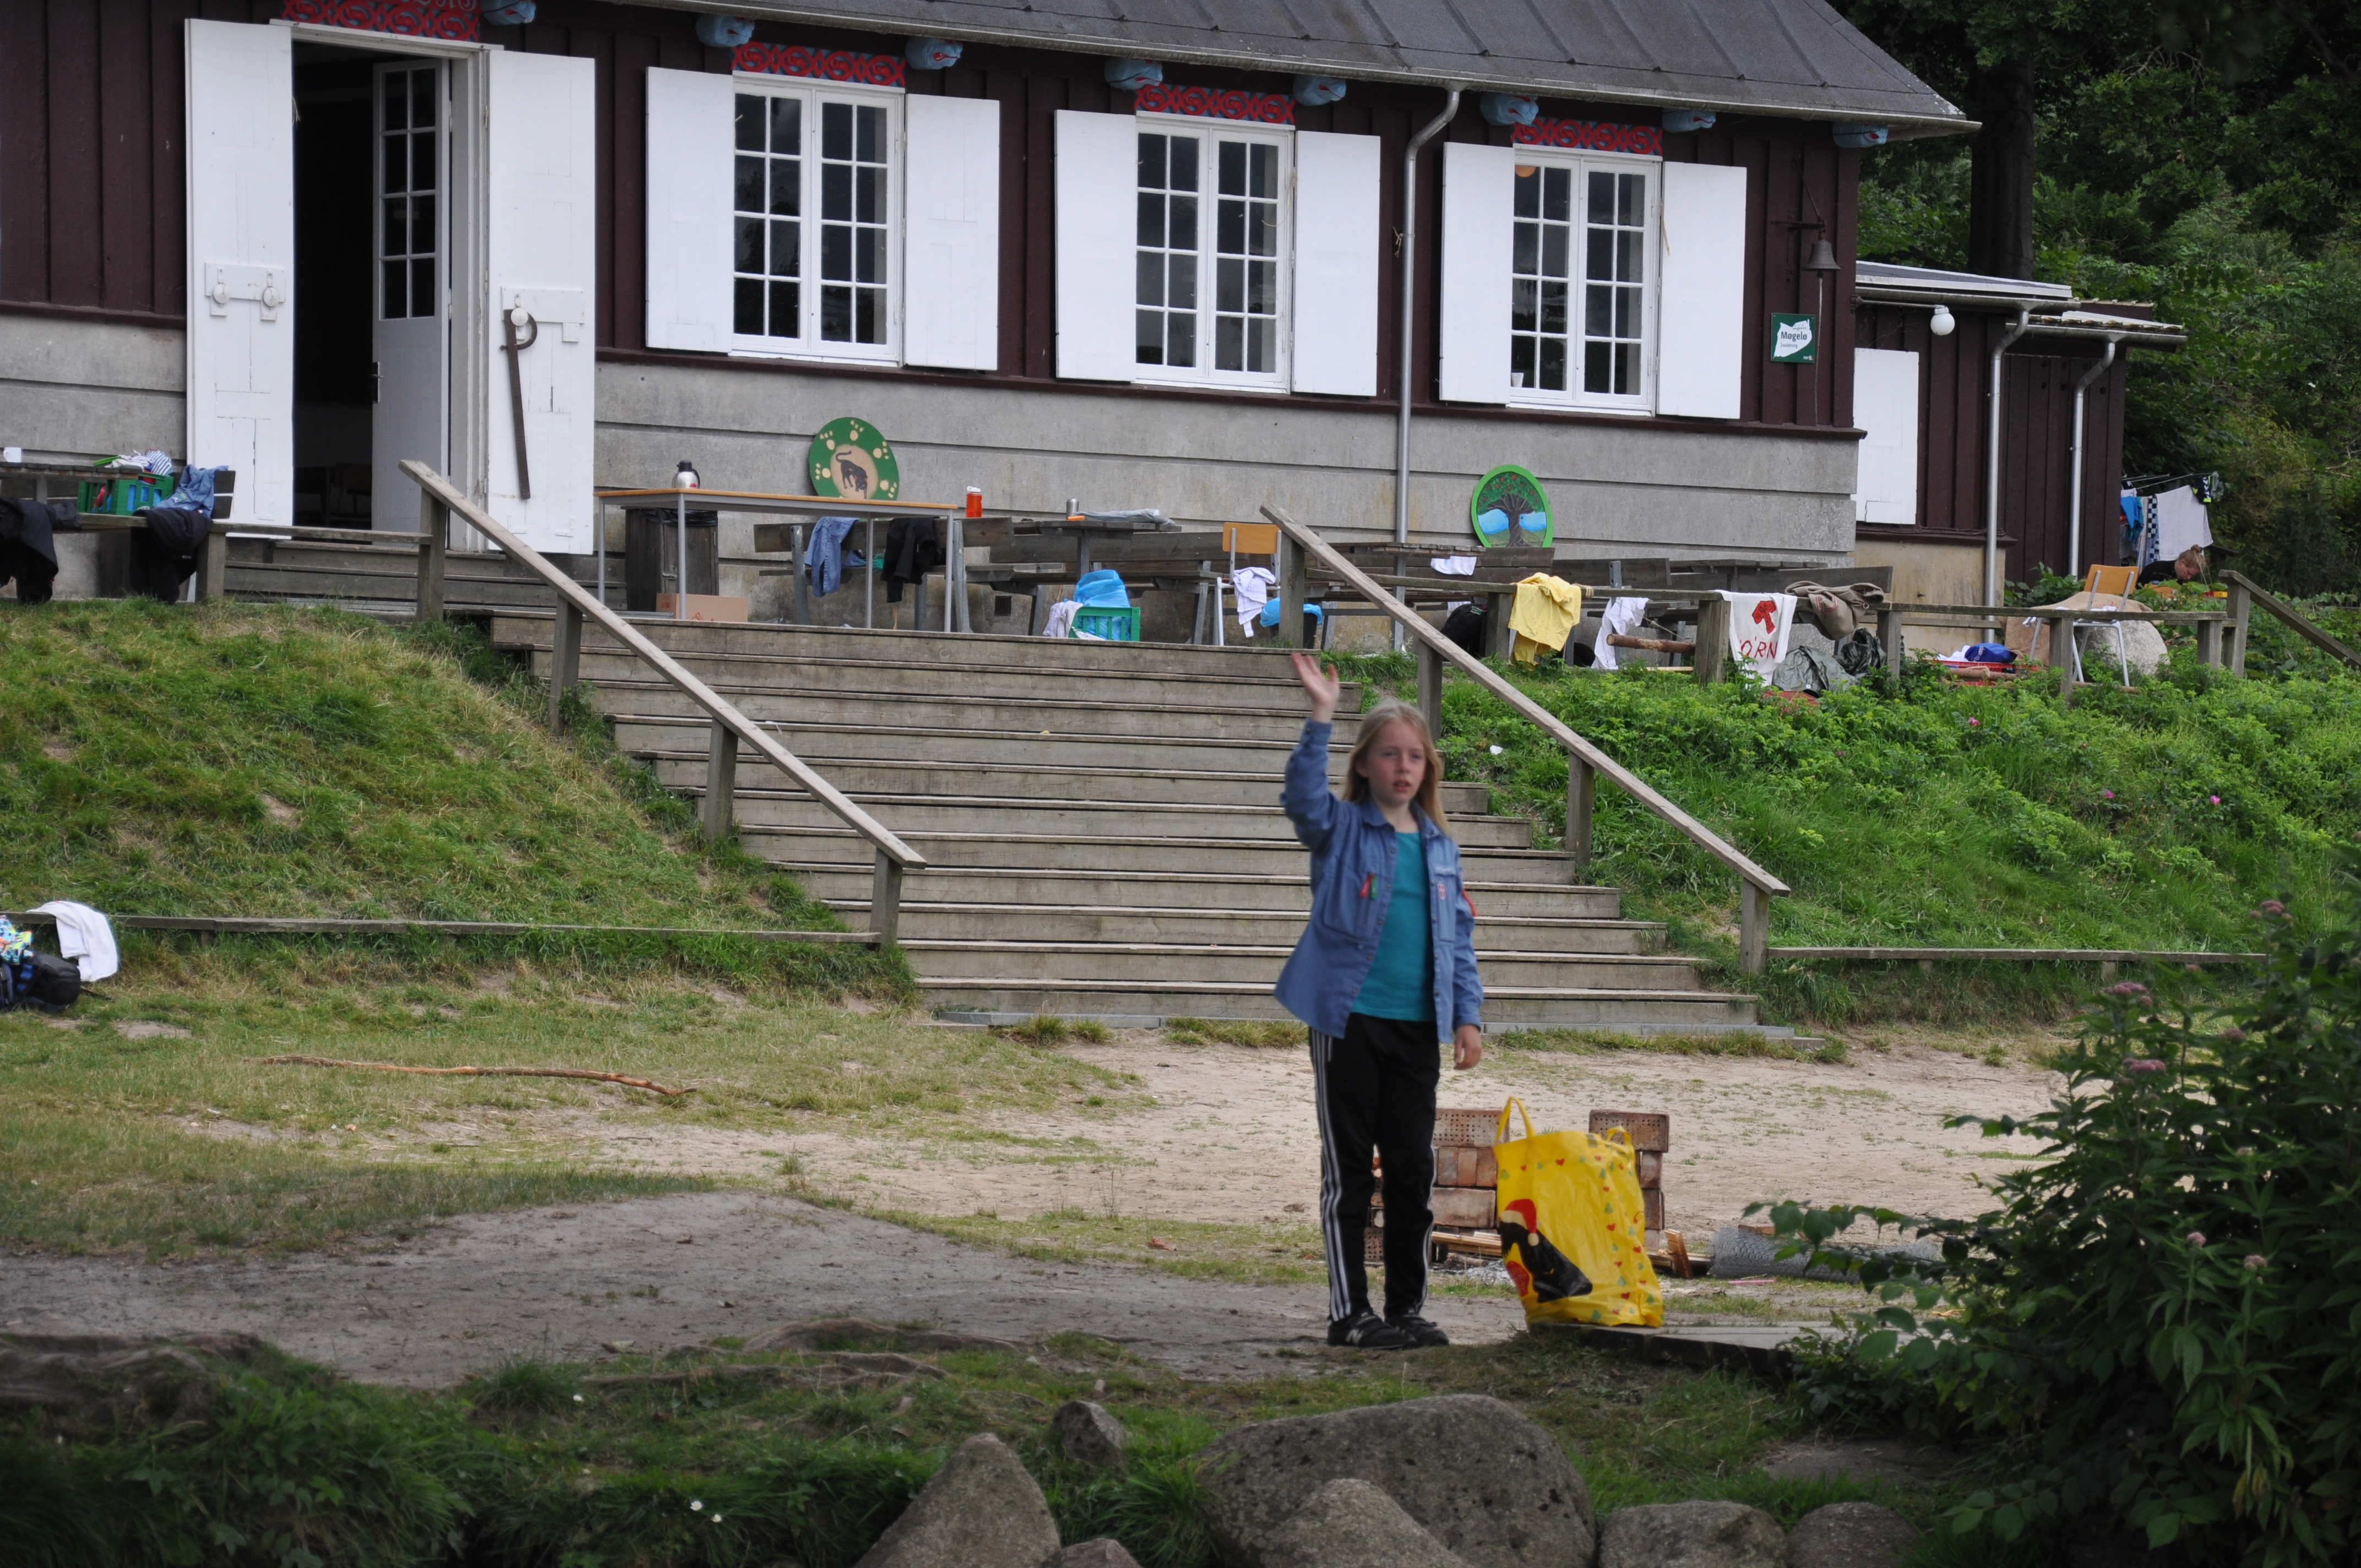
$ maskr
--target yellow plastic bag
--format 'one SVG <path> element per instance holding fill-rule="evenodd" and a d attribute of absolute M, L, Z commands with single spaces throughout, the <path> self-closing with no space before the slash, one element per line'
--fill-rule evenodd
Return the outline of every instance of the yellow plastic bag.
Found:
<path fill-rule="evenodd" d="M 1496 1136 L 1499 1226 L 1506 1266 L 1518 1288 L 1529 1322 L 1659 1327 L 1664 1320 L 1663 1293 L 1644 1249 L 1644 1209 L 1629 1135 L 1619 1128 L 1603 1136 L 1576 1132 L 1535 1133 L 1521 1102 L 1511 1097 L 1503 1106 Z M 1523 1117 L 1526 1136 L 1512 1143 L 1508 1137 L 1511 1111 Z"/>

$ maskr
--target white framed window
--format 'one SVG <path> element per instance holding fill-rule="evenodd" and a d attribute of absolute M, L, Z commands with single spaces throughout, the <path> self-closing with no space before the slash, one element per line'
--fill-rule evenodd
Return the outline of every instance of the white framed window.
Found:
<path fill-rule="evenodd" d="M 899 353 L 902 93 L 789 79 L 740 77 L 735 83 L 733 133 L 731 347 L 743 352 L 894 363 Z"/>
<path fill-rule="evenodd" d="M 1650 411 L 1653 407 L 1660 159 L 1569 154 L 1520 148 L 1514 170 L 1510 257 L 1510 400 L 1520 405 Z"/>
<path fill-rule="evenodd" d="M 1169 384 L 1286 388 L 1289 379 L 1288 260 L 1291 254 L 1293 171 L 1289 131 L 1192 117 L 1138 115 L 1134 361 L 1136 379 Z"/>

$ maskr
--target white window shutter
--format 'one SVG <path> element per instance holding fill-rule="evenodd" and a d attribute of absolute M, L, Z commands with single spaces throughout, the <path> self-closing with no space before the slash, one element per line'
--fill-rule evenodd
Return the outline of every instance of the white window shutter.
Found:
<path fill-rule="evenodd" d="M 232 517 L 239 522 L 293 523 L 293 391 L 295 328 L 291 34 L 286 27 L 192 20 L 185 24 L 188 263 L 187 453 L 191 463 L 232 467 L 238 474 Z"/>
<path fill-rule="evenodd" d="M 487 251 L 489 284 L 484 356 L 488 367 L 488 509 L 539 551 L 579 552 L 589 549 L 595 509 L 591 486 L 595 407 L 595 318 L 597 175 L 596 66 L 591 59 L 501 50 L 489 54 Z M 501 313 L 522 307 L 538 321 L 538 334 L 522 353 L 523 420 L 532 495 L 522 496 Z"/>
<path fill-rule="evenodd" d="M 727 74 L 649 68 L 646 84 L 646 342 L 649 347 L 722 352 L 730 347 L 732 314 L 734 86 Z"/>
<path fill-rule="evenodd" d="M 1057 375 L 1065 378 L 1129 381 L 1136 375 L 1137 127 L 1136 116 L 1060 110 L 1055 115 Z"/>
<path fill-rule="evenodd" d="M 1515 151 L 1511 148 L 1446 142 L 1444 152 L 1439 370 L 1440 394 L 1444 400 L 1501 404 L 1509 400 Z"/>
<path fill-rule="evenodd" d="M 1294 138 L 1295 168 L 1292 385 L 1296 391 L 1373 397 L 1377 384 L 1378 268 L 1382 241 L 1379 214 L 1380 143 L 1375 137 L 1298 131 Z"/>
<path fill-rule="evenodd" d="M 1859 466 L 1855 496 L 1857 521 L 1908 525 L 1916 524 L 1919 382 L 1919 356 L 1916 352 L 1857 348 L 1855 352 L 1854 420 L 1865 433 L 1859 448 Z"/>
<path fill-rule="evenodd" d="M 988 370 L 998 367 L 1000 105 L 994 100 L 912 95 L 906 100 L 905 360 L 907 364 Z"/>
<path fill-rule="evenodd" d="M 1744 302 L 1748 177 L 1745 168 L 1669 162 L 1664 166 L 1657 412 L 1736 420 L 1740 415 L 1745 329 Z"/>

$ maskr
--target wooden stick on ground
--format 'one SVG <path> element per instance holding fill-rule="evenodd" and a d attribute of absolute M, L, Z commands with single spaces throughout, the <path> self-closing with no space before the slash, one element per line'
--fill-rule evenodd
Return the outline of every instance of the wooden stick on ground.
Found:
<path fill-rule="evenodd" d="M 267 1065 L 299 1065 L 435 1076 L 494 1076 L 560 1078 L 610 1082 L 650 1091 L 670 1097 L 680 1095 L 689 1091 L 670 1088 L 646 1079 L 586 1069 L 467 1066 L 441 1068 L 344 1060 L 311 1055 L 292 1054 L 249 1059 Z"/>

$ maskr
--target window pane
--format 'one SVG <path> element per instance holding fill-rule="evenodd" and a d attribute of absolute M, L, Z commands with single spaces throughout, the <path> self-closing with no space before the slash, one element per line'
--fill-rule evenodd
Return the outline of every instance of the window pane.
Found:
<path fill-rule="evenodd" d="M 1522 165 L 1518 167 L 1514 182 L 1513 213 L 1517 218 L 1536 219 L 1540 216 L 1542 172 L 1536 165 Z"/>
<path fill-rule="evenodd" d="M 1240 196 L 1246 194 L 1246 145 L 1238 142 L 1225 141 L 1218 144 L 1219 177 L 1219 195 Z"/>
<path fill-rule="evenodd" d="M 1535 340 L 1529 335 L 1518 335 L 1511 338 L 1510 385 L 1520 389 L 1533 385 Z"/>
<path fill-rule="evenodd" d="M 1193 311 L 1198 304 L 1198 260 L 1194 255 L 1175 255 L 1170 258 L 1170 292 L 1169 302 L 1173 308 Z"/>
<path fill-rule="evenodd" d="M 1244 308 L 1244 261 L 1225 258 L 1217 261 L 1215 310 L 1219 313 L 1240 313 Z"/>
<path fill-rule="evenodd" d="M 1540 271 L 1549 277 L 1565 278 L 1568 273 L 1570 241 L 1570 230 L 1566 225 L 1552 224 L 1546 228 L 1543 237 Z"/>
<path fill-rule="evenodd" d="M 1243 200 L 1223 199 L 1217 202 L 1217 251 L 1228 254 L 1239 254 L 1245 250 L 1246 203 Z"/>
<path fill-rule="evenodd" d="M 1249 194 L 1259 199 L 1276 199 L 1276 148 L 1268 144 L 1257 143 L 1249 147 Z"/>
<path fill-rule="evenodd" d="M 820 291 L 820 336 L 823 341 L 851 342 L 851 289 L 848 286 L 824 286 Z"/>
<path fill-rule="evenodd" d="M 866 163 L 879 163 L 884 161 L 884 112 L 882 107 L 862 106 L 857 109 L 857 160 Z"/>
<path fill-rule="evenodd" d="M 1199 190 L 1198 173 L 1199 144 L 1194 137 L 1176 137 L 1171 138 L 1169 188 L 1174 191 L 1195 192 Z"/>
<path fill-rule="evenodd" d="M 758 219 L 741 217 L 736 220 L 736 237 L 734 271 L 759 274 L 764 271 L 763 223 Z"/>
<path fill-rule="evenodd" d="M 793 281 L 774 281 L 769 286 L 770 305 L 768 335 L 783 338 L 800 338 L 803 334 L 800 302 L 800 285 Z"/>
<path fill-rule="evenodd" d="M 774 221 L 770 224 L 770 274 L 781 278 L 794 278 L 800 276 L 800 224 L 793 221 Z"/>
<path fill-rule="evenodd" d="M 407 136 L 392 136 L 383 138 L 383 151 L 382 192 L 389 194 L 399 193 L 407 190 L 408 164 Z"/>
<path fill-rule="evenodd" d="M 882 228 L 864 227 L 855 230 L 856 280 L 865 283 L 879 284 L 886 281 L 885 235 Z"/>
<path fill-rule="evenodd" d="M 1563 282 L 1545 280 L 1540 283 L 1540 330 L 1546 334 L 1564 335 L 1568 332 L 1567 307 L 1568 285 Z"/>
<path fill-rule="evenodd" d="M 1587 231 L 1587 277 L 1605 280 L 1613 279 L 1614 247 L 1613 230 L 1593 228 Z"/>
<path fill-rule="evenodd" d="M 763 208 L 765 160 L 758 157 L 739 156 L 736 160 L 733 196 L 733 207 L 740 212 L 760 212 Z"/>
<path fill-rule="evenodd" d="M 1622 395 L 1634 395 L 1640 390 L 1638 373 L 1638 346 L 1632 344 L 1619 344 L 1615 350 L 1615 377 L 1614 392 Z"/>
<path fill-rule="evenodd" d="M 1239 317 L 1216 315 L 1214 368 L 1218 370 L 1242 370 L 1244 366 L 1243 321 Z"/>
<path fill-rule="evenodd" d="M 1534 280 L 1522 278 L 1512 280 L 1511 327 L 1513 331 L 1532 332 L 1538 326 L 1538 285 Z"/>
<path fill-rule="evenodd" d="M 793 216 L 800 214 L 802 189 L 802 164 L 800 159 L 774 159 L 770 161 L 770 211 L 775 215 Z"/>
<path fill-rule="evenodd" d="M 882 290 L 865 288 L 856 291 L 856 311 L 855 337 L 858 342 L 873 345 L 883 343 L 884 322 L 880 307 Z"/>
<path fill-rule="evenodd" d="M 1594 225 L 1604 225 L 1613 223 L 1615 178 L 1611 173 L 1594 172 L 1589 175 L 1587 184 L 1587 222 Z"/>
<path fill-rule="evenodd" d="M 885 170 L 875 167 L 861 167 L 856 173 L 856 220 L 864 224 L 882 224 L 884 220 L 885 189 Z"/>
<path fill-rule="evenodd" d="M 771 99 L 769 150 L 774 154 L 798 154 L 802 151 L 800 124 L 802 102 L 798 97 L 783 96 Z"/>
<path fill-rule="evenodd" d="M 1512 252 L 1512 271 L 1517 274 L 1530 275 L 1539 271 L 1540 253 L 1540 226 L 1537 223 L 1521 222 L 1515 225 Z"/>
<path fill-rule="evenodd" d="M 1197 319 L 1195 313 L 1174 312 L 1168 316 L 1167 352 L 1167 364 L 1173 367 L 1192 367 L 1197 364 L 1196 346 Z"/>
<path fill-rule="evenodd" d="M 436 72 L 432 68 L 415 71 L 412 75 L 411 116 L 412 127 L 433 127 L 437 122 L 436 101 Z"/>
<path fill-rule="evenodd" d="M 1167 197 L 1143 190 L 1137 196 L 1137 244 L 1143 247 L 1161 247 L 1164 243 L 1164 210 Z"/>
<path fill-rule="evenodd" d="M 407 207 L 407 198 L 394 197 L 383 201 L 383 227 L 381 240 L 381 255 L 390 258 L 403 256 L 409 254 Z"/>
<path fill-rule="evenodd" d="M 1250 318 L 1248 323 L 1247 370 L 1257 373 L 1269 373 L 1275 369 L 1275 350 L 1276 324 L 1274 321 L 1263 318 Z"/>
<path fill-rule="evenodd" d="M 764 107 L 763 99 L 757 95 L 741 93 L 736 95 L 735 145 L 741 150 L 760 152 L 763 148 Z"/>
<path fill-rule="evenodd" d="M 411 264 L 411 316 L 415 317 L 432 317 L 439 314 L 439 301 L 436 291 L 436 268 L 434 259 L 431 255 L 414 258 Z"/>
<path fill-rule="evenodd" d="M 821 106 L 821 155 L 823 159 L 849 162 L 852 156 L 852 105 L 842 103 L 824 103 Z M 847 306 L 849 321 L 849 301 Z"/>
<path fill-rule="evenodd" d="M 1175 195 L 1169 198 L 1170 229 L 1167 244 L 1171 249 L 1194 251 L 1199 246 L 1197 215 L 1199 202 L 1195 196 Z"/>
<path fill-rule="evenodd" d="M 1636 338 L 1640 335 L 1641 314 L 1641 291 L 1634 287 L 1616 290 L 1615 335 L 1619 338 Z"/>
<path fill-rule="evenodd" d="M 1637 226 L 1641 224 L 1643 201 L 1643 177 L 1633 174 L 1619 176 L 1619 192 L 1616 222 L 1622 226 Z"/>
<path fill-rule="evenodd" d="M 1540 340 L 1540 388 L 1544 390 L 1562 391 L 1566 389 L 1566 344 L 1565 339 L 1545 337 Z"/>
<path fill-rule="evenodd" d="M 849 280 L 851 274 L 851 231 L 848 226 L 824 225 L 821 232 L 820 273 L 822 279 L 831 280 Z M 823 291 L 823 309 L 829 292 Z"/>
<path fill-rule="evenodd" d="M 1605 393 L 1611 390 L 1611 344 L 1593 340 L 1586 345 L 1584 374 L 1584 391 L 1595 393 Z"/>
<path fill-rule="evenodd" d="M 435 198 L 430 194 L 410 198 L 411 216 L 408 249 L 412 255 L 433 255 L 438 251 Z"/>
<path fill-rule="evenodd" d="M 1277 255 L 1277 203 L 1274 199 L 1251 203 L 1249 215 L 1248 253 L 1255 256 L 1270 257 Z"/>
<path fill-rule="evenodd" d="M 733 309 L 733 331 L 741 334 L 760 335 L 763 330 L 763 306 L 764 285 L 760 279 L 741 277 L 736 279 Z"/>
<path fill-rule="evenodd" d="M 1616 236 L 1617 248 L 1616 277 L 1619 281 L 1636 282 L 1642 279 L 1642 235 L 1639 230 L 1620 230 Z"/>
<path fill-rule="evenodd" d="M 1153 253 L 1142 253 L 1137 257 L 1136 303 L 1146 306 L 1161 306 L 1164 302 L 1165 258 Z"/>
<path fill-rule="evenodd" d="M 413 133 L 411 139 L 412 156 L 411 189 L 414 191 L 432 191 L 437 188 L 437 154 L 438 138 L 431 133 Z"/>
<path fill-rule="evenodd" d="M 403 93 L 398 75 L 389 75 L 384 83 L 382 95 L 383 128 L 388 131 L 406 128 L 408 102 L 407 95 Z"/>
<path fill-rule="evenodd" d="M 1138 138 L 1138 169 L 1137 186 L 1147 190 L 1163 189 L 1165 183 L 1166 137 L 1159 135 L 1142 134 Z"/>
<path fill-rule="evenodd" d="M 381 309 L 385 319 L 401 319 L 406 313 L 408 297 L 406 277 L 407 262 L 390 258 L 382 263 Z"/>
<path fill-rule="evenodd" d="M 1276 263 L 1272 261 L 1252 261 L 1247 264 L 1247 312 L 1257 316 L 1274 316 L 1277 310 Z"/>
<path fill-rule="evenodd" d="M 1136 363 L 1159 366 L 1163 360 L 1164 315 L 1160 311 L 1142 309 L 1136 313 Z"/>
<path fill-rule="evenodd" d="M 1571 216 L 1572 170 L 1563 168 L 1553 168 L 1546 171 L 1546 190 L 1543 216 L 1552 222 L 1570 222 Z"/>
<path fill-rule="evenodd" d="M 822 198 L 820 216 L 825 220 L 842 222 L 851 220 L 851 168 L 850 164 L 823 162 L 821 170 Z"/>
<path fill-rule="evenodd" d="M 1605 337 L 1612 335 L 1612 302 L 1614 291 L 1610 288 L 1593 285 L 1587 288 L 1584 330 L 1587 336 Z"/>

